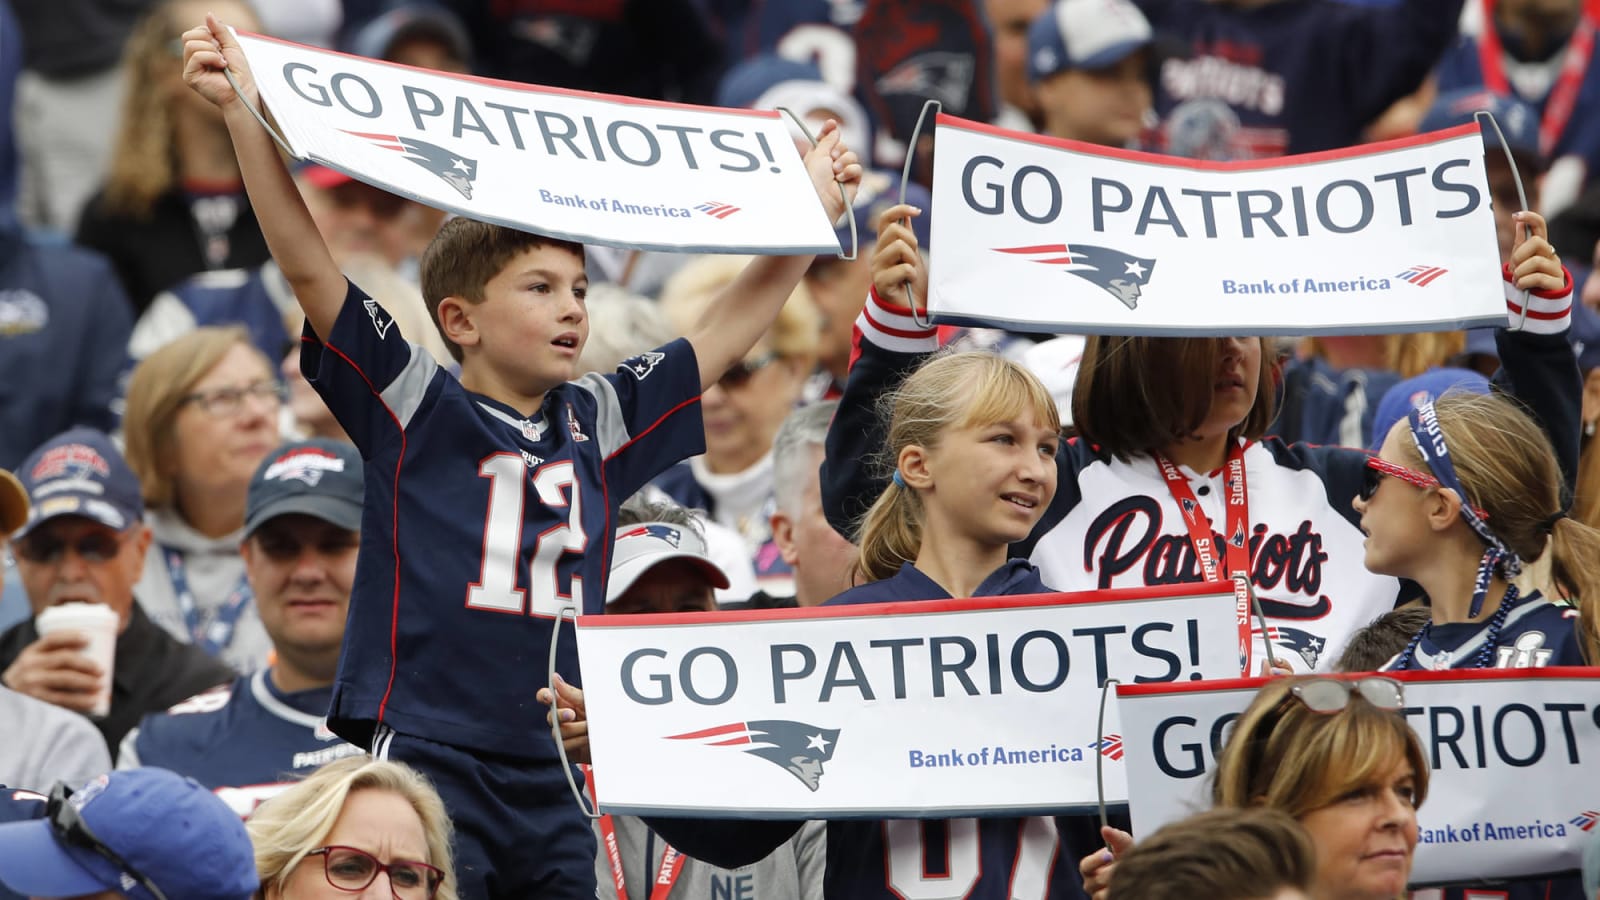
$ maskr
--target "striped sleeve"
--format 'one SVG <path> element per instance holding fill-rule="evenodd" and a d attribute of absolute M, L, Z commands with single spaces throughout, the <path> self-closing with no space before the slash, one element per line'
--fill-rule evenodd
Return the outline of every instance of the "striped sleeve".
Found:
<path fill-rule="evenodd" d="M 1509 264 L 1504 264 L 1502 271 L 1508 314 L 1508 327 L 1512 330 L 1520 330 L 1538 334 L 1562 334 L 1570 327 L 1573 281 L 1570 272 L 1563 266 L 1564 285 L 1555 291 L 1530 291 L 1526 293 L 1526 316 L 1524 317 L 1524 292 L 1515 287 Z"/>
<path fill-rule="evenodd" d="M 901 353 L 923 353 L 939 349 L 937 331 L 934 325 L 920 326 L 913 318 L 912 311 L 909 307 L 892 303 L 881 298 L 874 287 L 869 292 L 869 296 L 855 326 L 860 338 L 884 349 Z"/>

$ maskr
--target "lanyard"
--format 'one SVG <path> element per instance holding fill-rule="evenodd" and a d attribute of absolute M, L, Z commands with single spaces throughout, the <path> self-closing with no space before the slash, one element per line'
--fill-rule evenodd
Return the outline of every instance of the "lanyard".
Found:
<path fill-rule="evenodd" d="M 1211 522 L 1201 507 L 1185 477 L 1174 463 L 1161 454 L 1154 455 L 1172 497 L 1180 507 L 1203 577 L 1214 582 L 1230 576 L 1233 583 L 1238 627 L 1241 674 L 1250 676 L 1252 645 L 1251 629 L 1250 554 L 1248 547 L 1249 522 L 1243 448 L 1236 442 L 1232 442 L 1225 463 L 1227 488 L 1226 507 L 1226 560 L 1218 559 Z"/>
<path fill-rule="evenodd" d="M 1595 0 L 1586 0 L 1578 26 L 1569 41 L 1561 69 L 1547 96 L 1539 130 L 1539 149 L 1548 160 L 1571 118 L 1595 46 L 1597 13 Z M 1495 0 L 1483 0 L 1484 24 L 1479 39 L 1479 60 L 1485 85 L 1491 92 L 1505 96 L 1514 96 L 1504 71 L 1503 53 L 1494 18 Z"/>
<path fill-rule="evenodd" d="M 171 547 L 163 546 L 162 551 L 176 599 L 193 642 L 209 655 L 216 656 L 230 644 L 240 618 L 253 599 L 253 592 L 246 577 L 242 574 L 236 587 L 206 621 L 202 621 L 201 614 L 186 575 L 186 565 L 181 552 Z"/>
<path fill-rule="evenodd" d="M 615 823 L 612 814 L 602 814 L 598 820 L 601 833 L 601 849 L 608 861 L 619 900 L 628 900 L 620 849 L 616 836 Z M 684 854 L 663 842 L 664 850 L 650 895 L 650 900 L 666 900 L 680 875 L 687 858 Z M 592 801 L 598 809 L 592 767 L 583 764 L 581 768 L 585 775 L 585 789 Z"/>

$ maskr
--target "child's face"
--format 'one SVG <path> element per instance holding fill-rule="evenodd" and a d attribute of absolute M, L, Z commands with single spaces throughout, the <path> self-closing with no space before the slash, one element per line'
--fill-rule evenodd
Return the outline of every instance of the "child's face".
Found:
<path fill-rule="evenodd" d="M 1372 573 L 1404 577 L 1410 576 L 1416 560 L 1426 557 L 1430 531 L 1424 506 L 1434 489 L 1417 487 L 1395 476 L 1382 476 L 1368 501 L 1358 496 L 1351 503 L 1361 517 L 1359 526 L 1366 535 L 1364 564 Z M 1414 470 L 1418 464 L 1401 449 L 1412 442 L 1409 423 L 1402 419 L 1391 428 L 1378 454 L 1380 459 Z"/>
<path fill-rule="evenodd" d="M 514 389 L 530 393 L 541 393 L 577 376 L 577 361 L 587 340 L 589 327 L 585 304 L 588 282 L 583 259 L 566 249 L 544 246 L 531 248 L 512 258 L 485 286 L 483 302 L 468 308 L 480 335 L 478 356 Z"/>
<path fill-rule="evenodd" d="M 1214 375 L 1214 391 L 1210 409 L 1197 434 L 1203 438 L 1226 434 L 1245 420 L 1256 403 L 1260 383 L 1262 360 L 1262 340 L 1256 337 L 1224 339 Z"/>
<path fill-rule="evenodd" d="M 922 495 L 931 529 L 940 521 L 982 546 L 1007 545 L 1027 537 L 1055 494 L 1058 470 L 1055 457 L 1059 434 L 1029 410 L 1008 421 L 945 430 L 938 445 L 927 452 L 927 465 L 933 477 L 933 486 Z"/>

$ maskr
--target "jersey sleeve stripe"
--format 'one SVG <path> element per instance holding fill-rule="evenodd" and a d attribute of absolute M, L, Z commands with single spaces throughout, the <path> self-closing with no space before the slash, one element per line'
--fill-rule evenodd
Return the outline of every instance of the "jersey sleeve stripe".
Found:
<path fill-rule="evenodd" d="M 1503 269 L 1503 285 L 1508 310 L 1509 324 L 1514 328 L 1521 324 L 1522 330 L 1538 334 L 1559 334 L 1565 332 L 1571 324 L 1572 280 L 1570 273 L 1563 266 L 1564 286 L 1556 291 L 1530 291 L 1527 295 L 1526 318 L 1524 322 L 1523 292 L 1514 285 L 1508 264 Z"/>

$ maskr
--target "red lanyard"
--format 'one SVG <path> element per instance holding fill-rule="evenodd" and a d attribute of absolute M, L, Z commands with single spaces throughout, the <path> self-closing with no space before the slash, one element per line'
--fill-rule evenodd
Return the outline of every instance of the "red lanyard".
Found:
<path fill-rule="evenodd" d="M 620 851 L 617 840 L 614 818 L 609 814 L 604 814 L 599 819 L 602 848 L 611 869 L 618 900 L 629 900 Z M 681 873 L 687 857 L 669 845 L 663 844 L 664 851 L 650 895 L 650 900 L 666 900 Z M 586 791 L 598 809 L 592 767 L 584 765 L 580 766 L 586 777 Z"/>
<path fill-rule="evenodd" d="M 1241 674 L 1251 676 L 1252 639 L 1251 634 L 1250 552 L 1248 548 L 1249 517 L 1243 449 L 1237 442 L 1232 442 L 1225 463 L 1227 488 L 1226 507 L 1226 560 L 1218 560 L 1211 522 L 1201 507 L 1185 477 L 1176 465 L 1160 453 L 1154 456 L 1172 496 L 1179 506 L 1204 578 L 1213 582 L 1230 576 L 1233 581 L 1238 629 Z M 1226 566 L 1219 572 L 1219 562 Z"/>
<path fill-rule="evenodd" d="M 1597 11 L 1595 0 L 1585 0 L 1584 9 L 1577 28 L 1569 42 L 1561 69 L 1546 101 L 1539 131 L 1540 152 L 1548 159 L 1571 118 L 1595 44 Z M 1484 22 L 1479 39 L 1479 58 L 1485 86 L 1492 92 L 1504 96 L 1514 96 L 1504 71 L 1502 48 L 1495 25 L 1494 10 L 1496 0 L 1483 0 Z"/>

